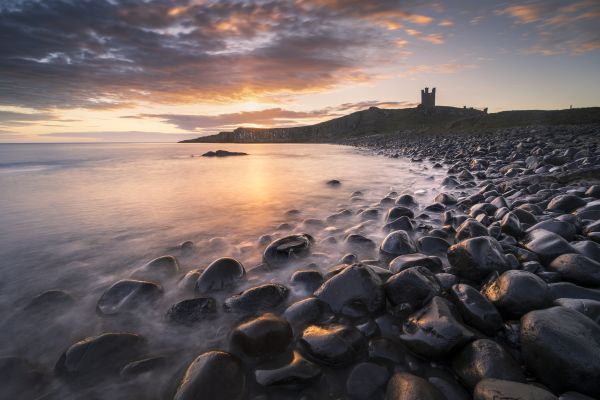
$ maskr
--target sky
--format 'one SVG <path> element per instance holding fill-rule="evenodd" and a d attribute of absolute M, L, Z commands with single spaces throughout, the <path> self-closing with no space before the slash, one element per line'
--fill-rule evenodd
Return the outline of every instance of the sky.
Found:
<path fill-rule="evenodd" d="M 393 108 L 414 107 L 420 100 L 420 88 L 437 87 L 437 104 L 452 106 L 488 107 L 491 112 L 516 109 L 555 109 L 600 106 L 600 0 L 555 1 L 551 0 L 516 1 L 460 0 L 447 1 L 371 0 L 0 0 L 0 142 L 164 141 L 173 141 L 235 129 L 239 126 L 257 127 L 296 126 L 316 123 L 370 107 Z"/>

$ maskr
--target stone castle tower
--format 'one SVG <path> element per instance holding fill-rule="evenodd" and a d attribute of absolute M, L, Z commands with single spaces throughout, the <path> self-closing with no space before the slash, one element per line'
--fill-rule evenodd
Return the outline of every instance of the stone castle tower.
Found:
<path fill-rule="evenodd" d="M 427 87 L 423 90 L 421 90 L 421 102 L 420 107 L 429 109 L 435 107 L 435 102 L 436 88 L 433 88 L 431 92 L 429 92 L 429 88 Z"/>

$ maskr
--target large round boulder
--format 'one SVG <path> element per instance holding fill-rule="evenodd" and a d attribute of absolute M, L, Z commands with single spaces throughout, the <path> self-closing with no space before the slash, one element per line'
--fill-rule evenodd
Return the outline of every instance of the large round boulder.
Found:
<path fill-rule="evenodd" d="M 600 286 L 600 263 L 582 255 L 570 253 L 572 254 L 563 254 L 554 259 L 548 266 L 549 270 L 557 272 L 561 277 L 562 279 L 584 286 Z"/>
<path fill-rule="evenodd" d="M 474 390 L 473 397 L 474 400 L 498 400 L 502 399 L 519 400 L 558 400 L 551 392 L 537 386 L 523 383 L 496 379 L 484 379 L 478 383 Z"/>
<path fill-rule="evenodd" d="M 256 318 L 238 325 L 231 333 L 230 342 L 231 348 L 235 351 L 251 357 L 267 357 L 285 352 L 292 340 L 293 335 L 292 330 L 288 322 L 283 318 L 267 313 Z"/>
<path fill-rule="evenodd" d="M 521 318 L 520 336 L 523 358 L 529 370 L 533 372 L 540 381 L 554 391 L 559 393 L 570 390 L 575 391 L 594 397 L 600 397 L 600 330 L 600 326 L 590 319 L 576 311 L 562 307 L 553 307 L 548 309 L 532 311 Z"/>
<path fill-rule="evenodd" d="M 465 240 L 452 246 L 448 250 L 448 259 L 451 265 L 451 272 L 462 278 L 480 282 L 493 272 L 503 272 L 509 268 L 509 264 L 504 255 L 502 247 L 498 241 L 490 237 L 477 237 Z"/>
<path fill-rule="evenodd" d="M 304 258 L 310 255 L 311 250 L 311 246 L 314 240 L 310 235 L 304 234 L 297 234 L 284 237 L 275 241 L 268 245 L 263 254 L 263 262 L 270 266 L 274 267 L 285 263 Z"/>
<path fill-rule="evenodd" d="M 399 372 L 394 374 L 388 382 L 386 392 L 385 400 L 445 400 L 445 397 L 436 387 L 426 380 L 411 374 L 402 372 Z"/>
<path fill-rule="evenodd" d="M 431 300 L 435 296 L 441 293 L 441 286 L 435 275 L 428 269 L 424 267 L 418 266 L 406 269 L 390 277 L 385 284 L 385 291 L 388 301 L 395 307 L 399 307 L 409 313 L 413 312 L 420 308 Z"/>
<path fill-rule="evenodd" d="M 104 292 L 97 304 L 96 310 L 101 315 L 115 315 L 123 313 L 129 313 L 137 311 L 141 307 L 150 305 L 164 294 L 162 287 L 157 284 L 152 282 L 133 280 L 122 280 L 117 282 Z"/>
<path fill-rule="evenodd" d="M 244 314 L 253 314 L 272 311 L 283 305 L 289 294 L 289 289 L 281 284 L 273 283 L 270 283 L 250 288 L 240 294 L 229 297 L 225 301 L 225 306 L 226 310 Z"/>
<path fill-rule="evenodd" d="M 572 247 L 563 237 L 558 235 L 555 233 L 542 229 L 537 229 L 528 233 L 525 237 L 523 243 L 526 249 L 536 254 L 544 264 L 548 264 L 557 257 L 563 254 L 576 252 Z"/>
<path fill-rule="evenodd" d="M 177 389 L 173 400 L 195 400 L 200 399 L 223 400 L 239 400 L 243 398 L 245 391 L 246 382 L 245 373 L 239 360 L 234 356 L 228 353 L 219 351 L 211 351 L 198 356 L 189 366 Z"/>
<path fill-rule="evenodd" d="M 177 258 L 171 255 L 167 255 L 156 258 L 136 270 L 132 273 L 131 277 L 135 279 L 162 282 L 172 279 L 179 274 L 180 268 Z"/>
<path fill-rule="evenodd" d="M 212 262 L 202 273 L 198 279 L 195 288 L 196 294 L 203 294 L 221 290 L 225 288 L 233 286 L 235 282 L 245 277 L 245 270 L 242 264 L 238 261 L 232 258 L 224 257 L 226 258 L 220 258 Z"/>
<path fill-rule="evenodd" d="M 385 306 L 385 297 L 381 279 L 369 266 L 358 263 L 347 267 L 325 282 L 313 295 L 319 299 L 328 304 L 334 312 L 342 314 L 351 317 L 363 317 L 381 311 Z"/>
<path fill-rule="evenodd" d="M 166 314 L 167 320 L 172 323 L 182 325 L 186 325 L 190 326 L 211 318 L 214 317 L 217 311 L 216 306 L 216 301 L 212 298 L 206 297 L 197 298 L 184 300 L 177 303 L 170 307 Z"/>
<path fill-rule="evenodd" d="M 484 296 L 472 286 L 465 284 L 456 284 L 451 287 L 450 295 L 454 303 L 457 307 L 464 321 L 469 325 L 489 335 L 493 335 L 502 328 L 503 324 L 502 318 L 493 304 Z"/>
<path fill-rule="evenodd" d="M 522 270 L 511 270 L 505 272 L 496 279 L 488 284 L 483 290 L 483 292 L 487 298 L 502 314 L 508 318 L 519 318 L 526 313 L 530 311 L 546 307 L 549 303 L 549 293 L 547 285 L 541 278 L 530 272 Z"/>
<path fill-rule="evenodd" d="M 398 256 L 417 252 L 415 244 L 406 231 L 398 230 L 389 233 L 383 241 L 380 247 L 380 254 L 384 260 L 389 261 Z"/>
<path fill-rule="evenodd" d="M 337 324 L 322 326 L 311 325 L 304 330 L 299 342 L 306 355 L 312 359 L 317 363 L 336 368 L 346 366 L 350 364 L 366 352 L 366 342 L 362 333 L 356 328 L 349 326 Z"/>

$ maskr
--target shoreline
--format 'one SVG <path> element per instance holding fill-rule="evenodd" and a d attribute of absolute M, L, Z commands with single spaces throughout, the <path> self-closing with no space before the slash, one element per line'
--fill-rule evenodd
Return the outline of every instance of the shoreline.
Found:
<path fill-rule="evenodd" d="M 515 396 L 535 391 L 537 398 L 555 398 L 568 391 L 600 397 L 600 292 L 600 125 L 511 128 L 480 135 L 402 137 L 378 136 L 340 143 L 364 149 L 377 156 L 408 159 L 425 174 L 430 168 L 447 172 L 436 198 L 424 203 L 415 186 L 412 194 L 391 192 L 373 204 L 357 191 L 350 196 L 349 206 L 319 220 L 307 216 L 296 229 L 278 238 L 261 237 L 255 251 L 264 248 L 262 264 L 246 269 L 236 258 L 220 257 L 202 270 L 181 271 L 177 257 L 162 256 L 135 270 L 130 278 L 116 282 L 99 297 L 95 311 L 114 327 L 133 327 L 126 332 L 108 328 L 104 334 L 73 343 L 57 362 L 51 375 L 40 375 L 21 359 L 2 359 L 3 368 L 16 365 L 20 377 L 41 393 L 50 386 L 61 397 L 83 393 L 73 387 L 93 388 L 96 381 L 112 382 L 123 378 L 132 394 L 161 398 L 243 398 L 257 396 L 284 398 L 342 396 L 379 399 L 406 389 L 418 398 L 448 399 L 491 398 L 487 394 L 498 391 Z M 199 326 L 212 325 L 223 337 L 200 354 L 159 355 L 149 349 L 143 334 L 136 332 L 136 322 L 157 300 L 178 290 L 186 290 L 186 298 L 173 303 L 164 316 L 167 325 L 192 333 Z M 62 311 L 72 305 L 67 293 L 58 290 L 44 293 L 26 307 L 29 313 Z M 183 242 L 176 256 L 200 250 L 191 242 Z M 298 211 L 288 211 L 288 222 L 301 221 Z M 81 352 L 90 353 L 85 360 L 75 360 Z M 165 385 L 149 385 L 158 379 Z M 346 254 L 333 253 L 346 248 Z"/>

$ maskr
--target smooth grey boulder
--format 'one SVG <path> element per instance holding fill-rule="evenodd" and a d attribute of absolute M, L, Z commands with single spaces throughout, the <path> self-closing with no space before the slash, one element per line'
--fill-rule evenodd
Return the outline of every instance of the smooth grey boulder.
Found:
<path fill-rule="evenodd" d="M 385 386 L 387 383 L 390 375 L 386 367 L 370 362 L 362 362 L 353 367 L 346 381 L 346 391 L 350 399 L 367 400 L 377 397 L 383 397 Z"/>
<path fill-rule="evenodd" d="M 167 320 L 175 324 L 186 325 L 190 326 L 214 317 L 217 311 L 216 302 L 213 298 L 207 297 L 201 297 L 199 298 L 189 299 L 178 302 L 169 308 L 166 315 Z"/>
<path fill-rule="evenodd" d="M 569 194 L 559 195 L 553 198 L 548 204 L 546 208 L 548 210 L 556 211 L 560 211 L 564 213 L 569 213 L 574 211 L 578 208 L 585 206 L 586 204 L 585 200 L 578 196 Z"/>
<path fill-rule="evenodd" d="M 574 284 L 569 282 L 558 282 L 554 283 L 550 283 L 548 286 L 551 299 L 554 300 L 561 298 L 586 299 L 595 300 L 600 301 L 600 290 L 596 289 L 585 288 Z"/>
<path fill-rule="evenodd" d="M 310 325 L 303 332 L 299 340 L 299 343 L 305 354 L 314 361 L 320 364 L 335 368 L 343 367 L 349 365 L 366 352 L 366 342 L 362 333 L 354 327 L 337 324 L 333 324 L 325 326 Z"/>
<path fill-rule="evenodd" d="M 389 263 L 388 268 L 394 274 L 411 267 L 420 266 L 428 268 L 434 273 L 443 272 L 443 265 L 441 259 L 435 256 L 430 256 L 420 253 L 415 253 L 411 254 L 407 254 L 396 257 Z"/>
<path fill-rule="evenodd" d="M 488 284 L 482 291 L 486 297 L 505 317 L 515 319 L 520 317 L 530 311 L 538 309 L 544 308 L 549 304 L 550 298 L 547 284 L 538 276 L 529 272 L 521 270 L 511 270 L 505 272 L 496 279 Z"/>
<path fill-rule="evenodd" d="M 381 311 L 385 306 L 385 295 L 381 280 L 377 274 L 368 266 L 364 264 L 358 263 L 347 267 L 323 283 L 320 288 L 315 291 L 314 296 L 328 304 L 334 312 L 351 317 L 360 317 L 369 315 Z"/>
<path fill-rule="evenodd" d="M 272 311 L 283 305 L 289 294 L 289 289 L 281 284 L 273 283 L 269 283 L 247 289 L 239 295 L 235 295 L 228 298 L 224 302 L 226 310 L 244 314 L 253 314 Z"/>
<path fill-rule="evenodd" d="M 201 274 L 195 285 L 195 291 L 197 295 L 219 291 L 232 286 L 239 280 L 243 279 L 246 273 L 242 264 L 233 258 L 225 257 L 213 261 Z"/>
<path fill-rule="evenodd" d="M 304 234 L 297 234 L 284 237 L 275 241 L 268 245 L 263 254 L 263 262 L 272 267 L 273 267 L 293 261 L 304 258 L 310 255 L 312 244 L 314 240 L 310 235 Z"/>
<path fill-rule="evenodd" d="M 563 237 L 558 235 L 555 233 L 542 229 L 537 229 L 528 233 L 523 240 L 523 244 L 526 249 L 536 254 L 545 265 L 549 264 L 553 260 L 560 255 L 568 253 L 577 253 L 572 247 Z"/>
<path fill-rule="evenodd" d="M 504 380 L 492 379 L 484 379 L 478 383 L 474 390 L 473 399 L 478 400 L 557 400 L 557 397 L 550 392 L 537 386 L 528 384 Z"/>
<path fill-rule="evenodd" d="M 431 300 L 435 296 L 441 294 L 441 286 L 435 275 L 427 268 L 418 266 L 406 269 L 390 277 L 384 285 L 386 297 L 393 306 L 400 307 L 409 313 L 413 312 L 420 308 Z"/>
<path fill-rule="evenodd" d="M 521 318 L 520 337 L 523 357 L 526 365 L 544 385 L 558 393 L 571 390 L 579 392 L 593 397 L 600 397 L 600 331 L 600 327 L 590 319 L 576 311 L 563 307 L 553 307 L 548 309 L 532 311 Z"/>
<path fill-rule="evenodd" d="M 146 348 L 146 341 L 142 336 L 131 333 L 105 333 L 100 335 L 86 338 L 70 346 L 61 356 L 54 367 L 56 375 L 69 379 L 99 379 L 106 376 L 118 374 L 122 367 L 130 362 L 140 358 Z"/>
<path fill-rule="evenodd" d="M 595 322 L 600 325 L 600 301 L 595 300 L 583 299 L 561 298 L 554 300 L 553 305 L 560 306 L 574 310 L 586 316 Z"/>
<path fill-rule="evenodd" d="M 402 331 L 399 337 L 402 342 L 413 351 L 422 356 L 432 358 L 439 358 L 447 355 L 456 349 L 461 347 L 475 338 L 474 332 L 463 324 L 461 319 L 449 301 L 436 295 L 427 305 L 410 316 L 403 326 Z"/>
<path fill-rule="evenodd" d="M 242 399 L 245 393 L 246 383 L 245 373 L 239 360 L 234 356 L 228 353 L 220 351 L 211 351 L 200 355 L 189 365 L 177 389 L 173 400 L 195 400 L 200 399 L 223 400 L 238 400 Z"/>
<path fill-rule="evenodd" d="M 283 316 L 290 324 L 295 334 L 301 333 L 308 325 L 323 323 L 331 319 L 333 315 L 330 307 L 323 301 L 317 298 L 310 297 L 291 304 L 285 311 Z"/>
<path fill-rule="evenodd" d="M 406 231 L 398 230 L 389 233 L 383 241 L 380 247 L 380 254 L 384 260 L 390 261 L 394 258 L 401 255 L 415 253 L 417 252 L 415 244 Z"/>
<path fill-rule="evenodd" d="M 279 354 L 285 351 L 291 343 L 293 337 L 292 330 L 289 324 L 286 320 L 271 313 L 267 313 L 238 325 L 232 332 L 230 338 L 230 346 L 233 352 L 242 354 L 252 357 L 267 357 Z"/>
<path fill-rule="evenodd" d="M 448 250 L 448 257 L 451 267 L 450 272 L 462 278 L 476 281 L 480 281 L 494 272 L 503 272 L 509 268 L 509 264 L 504 255 L 502 247 L 498 241 L 490 237 L 477 237 L 465 240 L 452 246 Z"/>
<path fill-rule="evenodd" d="M 501 315 L 493 304 L 482 294 L 470 285 L 464 284 L 456 284 L 451 287 L 450 296 L 454 303 L 457 307 L 465 323 L 475 328 L 488 335 L 493 335 L 503 327 L 503 321 Z"/>
<path fill-rule="evenodd" d="M 486 339 L 479 339 L 468 344 L 452 359 L 452 368 L 462 382 L 472 389 L 483 379 L 498 379 L 521 382 L 525 382 L 525 377 L 517 361 L 500 345 L 492 340 Z"/>
<path fill-rule="evenodd" d="M 135 280 L 122 280 L 117 282 L 104 292 L 97 304 L 96 310 L 98 314 L 105 316 L 136 312 L 140 307 L 149 306 L 164 294 L 161 286 L 155 283 L 151 282 Z"/>
<path fill-rule="evenodd" d="M 584 286 L 589 286 L 593 287 L 600 286 L 600 263 L 582 255 L 570 253 L 572 254 L 564 254 L 557 257 L 549 264 L 548 269 L 551 271 L 557 272 L 563 280 L 569 281 Z"/>
<path fill-rule="evenodd" d="M 403 372 L 399 372 L 394 374 L 388 383 L 386 390 L 385 400 L 445 400 L 444 396 L 436 387 L 426 380 L 412 374 Z"/>
<path fill-rule="evenodd" d="M 131 276 L 133 279 L 162 282 L 172 279 L 178 275 L 180 271 L 180 267 L 177 258 L 170 255 L 165 255 L 152 260 L 143 266 L 134 271 Z"/>
<path fill-rule="evenodd" d="M 266 370 L 260 369 L 255 371 L 256 382 L 263 386 L 282 387 L 289 389 L 298 389 L 303 388 L 306 384 L 315 379 L 321 374 L 321 369 L 318 365 L 307 360 L 298 352 L 294 350 L 292 360 L 287 364 L 279 368 Z"/>

